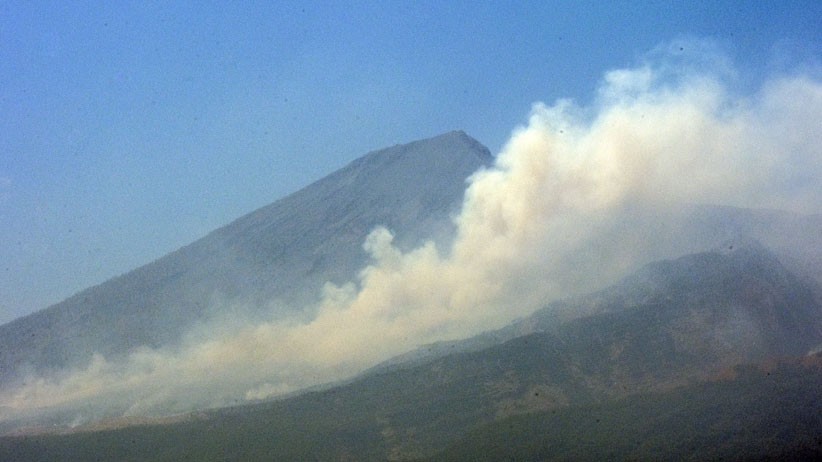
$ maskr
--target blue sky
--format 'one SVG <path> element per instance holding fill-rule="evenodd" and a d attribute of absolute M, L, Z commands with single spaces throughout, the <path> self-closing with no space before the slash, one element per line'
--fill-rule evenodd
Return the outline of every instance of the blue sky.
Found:
<path fill-rule="evenodd" d="M 248 3 L 164 2 L 6 2 L 0 5 L 0 323 L 6 322 L 155 259 L 342 166 L 370 150 L 462 128 L 497 152 L 515 127 L 526 120 L 532 103 L 569 97 L 581 102 L 592 99 L 605 70 L 633 65 L 653 48 L 682 37 L 709 39 L 734 63 L 740 92 L 757 85 L 766 76 L 818 67 L 822 51 L 821 2 L 404 2 L 382 2 L 270 2 Z"/>

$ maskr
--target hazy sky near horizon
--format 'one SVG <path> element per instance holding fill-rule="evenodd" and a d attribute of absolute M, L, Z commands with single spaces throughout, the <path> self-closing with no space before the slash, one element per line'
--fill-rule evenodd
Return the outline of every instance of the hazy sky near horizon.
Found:
<path fill-rule="evenodd" d="M 593 2 L 538 2 L 539 6 L 505 2 L 355 2 L 268 2 L 233 4 L 118 2 L 7 2 L 0 9 L 0 324 L 49 305 L 82 289 L 146 263 L 196 239 L 242 215 L 294 191 L 372 150 L 461 128 L 497 152 L 515 127 L 525 121 L 534 102 L 570 98 L 583 102 L 592 99 L 605 70 L 631 65 L 655 47 L 686 36 L 712 40 L 733 63 L 739 92 L 755 87 L 768 75 L 817 71 L 822 50 L 821 2 Z"/>

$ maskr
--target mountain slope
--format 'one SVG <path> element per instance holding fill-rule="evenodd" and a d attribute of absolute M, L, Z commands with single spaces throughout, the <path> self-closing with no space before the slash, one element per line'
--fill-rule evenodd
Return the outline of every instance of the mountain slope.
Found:
<path fill-rule="evenodd" d="M 753 242 L 726 252 L 707 252 L 652 264 L 610 289 L 568 303 L 598 303 L 597 313 L 550 325 L 523 336 L 476 351 L 453 354 L 418 365 L 378 371 L 344 386 L 273 402 L 197 414 L 185 422 L 70 435 L 0 438 L 0 448 L 7 454 L 105 454 L 113 460 L 178 460 L 190 457 L 200 460 L 261 460 L 297 458 L 303 460 L 403 460 L 429 457 L 456 443 L 446 455 L 470 453 L 478 434 L 468 431 L 487 424 L 491 435 L 503 425 L 520 428 L 519 414 L 547 420 L 545 428 L 598 414 L 613 420 L 647 414 L 669 418 L 667 426 L 680 414 L 693 421 L 726 423 L 696 432 L 700 446 L 727 437 L 727 422 L 740 416 L 733 414 L 756 404 L 759 410 L 750 422 L 778 433 L 801 428 L 803 436 L 818 428 L 818 421 L 793 422 L 820 404 L 813 399 L 819 384 L 819 367 L 806 374 L 802 368 L 789 369 L 783 377 L 756 375 L 736 381 L 738 363 L 770 361 L 773 356 L 802 355 L 822 340 L 822 308 L 808 284 L 788 271 L 771 253 Z M 803 398 L 799 405 L 780 410 L 777 399 L 783 391 Z M 673 448 L 689 443 L 687 431 L 680 440 L 656 439 L 654 444 L 668 444 Z M 707 415 L 729 396 L 738 398 L 728 409 Z M 791 452 L 793 445 L 808 442 L 790 440 L 773 448 Z M 709 398 L 703 406 L 693 400 L 705 392 Z M 666 426 L 661 436 L 675 438 L 672 427 Z M 728 385 L 702 385 L 706 381 L 730 381 Z M 639 439 L 646 430 L 639 425 L 637 433 L 626 433 Z M 618 449 L 632 455 L 634 446 Z M 561 454 L 574 454 L 573 448 Z"/>
<path fill-rule="evenodd" d="M 310 401 L 290 401 L 262 407 L 199 416 L 186 422 L 135 426 L 121 429 L 53 435 L 0 437 L 0 459 L 23 461 L 80 460 L 113 461 L 174 461 L 179 460 L 222 461 L 314 460 L 339 461 L 430 460 L 434 461 L 565 460 L 818 460 L 822 453 L 822 409 L 817 392 L 822 379 L 822 358 L 817 356 L 814 361 L 791 362 L 763 367 L 737 367 L 733 378 L 694 384 L 659 393 L 647 393 L 587 405 L 562 407 L 507 417 L 477 426 L 475 421 L 444 421 L 439 425 L 456 424 L 426 452 L 395 444 L 395 440 L 426 437 L 419 430 L 395 427 L 390 417 L 371 418 L 372 408 L 345 415 L 338 404 L 348 396 L 312 395 Z M 420 412 L 419 421 L 438 416 Z"/>
<path fill-rule="evenodd" d="M 423 238 L 448 236 L 451 215 L 458 209 L 468 175 L 493 161 L 488 150 L 463 132 L 452 132 L 432 138 L 372 152 L 312 185 L 245 216 L 195 242 L 149 264 L 80 293 L 53 306 L 0 327 L 0 385 L 11 382 L 18 370 L 41 373 L 62 367 L 84 365 L 95 352 L 114 359 L 141 345 L 155 347 L 176 343 L 187 329 L 212 316 L 228 319 L 293 314 L 317 298 L 325 281 L 340 283 L 353 279 L 367 258 L 361 246 L 367 234 L 377 225 L 384 225 L 395 231 L 397 245 L 407 248 Z"/>
<path fill-rule="evenodd" d="M 799 362 L 786 362 L 760 367 L 736 367 L 731 378 L 696 384 L 660 393 L 643 394 L 590 406 L 572 407 L 509 417 L 474 429 L 452 446 L 430 458 L 434 461 L 470 461 L 529 460 L 552 461 L 587 460 L 668 460 L 691 461 L 712 460 L 735 461 L 819 460 L 822 455 L 822 404 L 817 394 L 822 380 L 822 355 Z"/>

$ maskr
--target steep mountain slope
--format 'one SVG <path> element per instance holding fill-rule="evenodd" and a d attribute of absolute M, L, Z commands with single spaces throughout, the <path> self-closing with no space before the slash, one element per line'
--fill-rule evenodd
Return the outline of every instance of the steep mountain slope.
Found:
<path fill-rule="evenodd" d="M 548 430 L 569 422 L 582 425 L 588 417 L 619 426 L 618 419 L 656 416 L 666 425 L 652 444 L 670 445 L 674 454 L 710 455 L 711 441 L 737 438 L 723 454 L 751 442 L 733 433 L 728 421 L 751 422 L 757 429 L 787 436 L 770 449 L 790 452 L 807 439 L 790 440 L 790 432 L 800 428 L 802 437 L 814 434 L 820 423 L 813 418 L 819 381 L 818 359 L 811 362 L 812 369 L 790 366 L 783 375 L 739 375 L 738 363 L 770 361 L 772 357 L 803 355 L 822 341 L 822 307 L 807 282 L 793 275 L 769 252 L 754 242 L 730 250 L 701 253 L 649 265 L 612 288 L 565 303 L 596 313 L 535 327 L 533 332 L 477 351 L 452 354 L 417 365 L 375 371 L 349 384 L 280 401 L 198 414 L 184 422 L 69 435 L 0 438 L 0 449 L 6 454 L 105 454 L 113 460 L 261 460 L 297 458 L 303 460 L 405 460 L 433 456 L 458 441 L 445 455 L 472 453 L 474 443 L 503 428 L 518 429 L 510 436 L 540 443 L 553 441 L 549 432 L 536 440 L 523 432 L 518 415 L 532 415 Z M 559 454 L 571 457 L 580 448 L 567 446 L 575 441 L 558 434 Z M 615 453 L 642 456 L 647 448 L 631 445 L 614 448 Z M 695 424 L 695 432 L 670 426 L 680 416 Z M 632 438 L 643 438 L 648 429 L 640 425 L 622 432 Z M 789 393 L 799 404 L 781 409 L 781 393 Z M 585 434 L 594 439 L 611 433 L 598 426 Z M 679 452 L 693 434 L 699 447 Z M 472 429 L 488 424 L 490 433 L 468 433 Z M 759 413 L 747 417 L 743 412 L 756 404 Z M 697 429 L 699 422 L 713 422 L 712 427 Z M 697 401 L 704 392 L 707 405 Z M 728 381 L 707 386 L 701 382 Z"/>
<path fill-rule="evenodd" d="M 471 431 L 457 443 L 427 460 L 470 461 L 530 460 L 551 461 L 587 460 L 770 461 L 806 461 L 822 459 L 822 404 L 817 393 L 822 380 L 822 355 L 800 360 L 758 366 L 740 366 L 730 371 L 728 378 L 691 385 L 660 393 L 643 394 L 589 406 L 572 407 L 520 415 L 499 420 Z"/>
<path fill-rule="evenodd" d="M 314 184 L 247 215 L 193 243 L 147 265 L 82 292 L 47 309 L 0 326 L 0 385 L 11 382 L 20 368 L 33 372 L 85 364 L 95 352 L 114 359 L 141 345 L 154 347 L 175 343 L 186 330 L 206 318 L 217 315 L 226 318 L 286 315 L 305 309 L 304 304 L 313 301 L 326 281 L 339 283 L 353 279 L 367 258 L 361 246 L 367 234 L 377 225 L 384 225 L 395 231 L 397 245 L 407 247 L 428 236 L 446 238 L 451 216 L 459 207 L 467 176 L 493 160 L 488 150 L 463 132 L 452 132 L 437 137 L 372 152 Z"/>

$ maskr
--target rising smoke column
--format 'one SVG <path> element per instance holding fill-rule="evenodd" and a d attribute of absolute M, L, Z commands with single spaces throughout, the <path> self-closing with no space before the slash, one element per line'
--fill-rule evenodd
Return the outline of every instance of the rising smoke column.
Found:
<path fill-rule="evenodd" d="M 730 90 L 733 77 L 724 60 L 701 47 L 695 56 L 674 59 L 657 50 L 653 59 L 635 68 L 610 71 L 604 77 L 595 102 L 583 108 L 568 100 L 534 105 L 527 124 L 515 130 L 493 166 L 471 176 L 461 213 L 455 219 L 458 234 L 450 248 L 440 249 L 431 241 L 405 254 L 393 245 L 391 230 L 376 228 L 363 245 L 372 260 L 355 281 L 342 286 L 327 285 L 317 316 L 309 322 L 298 320 L 258 324 L 197 339 L 177 351 L 141 349 L 124 364 L 113 364 L 98 355 L 88 368 L 53 378 L 32 377 L 24 387 L 0 394 L 2 413 L 13 415 L 35 409 L 95 403 L 111 414 L 143 414 L 231 403 L 235 399 L 258 399 L 350 376 L 382 360 L 425 343 L 460 338 L 503 325 L 538 308 L 554 298 L 596 288 L 646 261 L 642 249 L 665 237 L 643 229 L 626 230 L 616 225 L 627 210 L 643 207 L 665 213 L 688 203 L 706 202 L 740 206 L 778 208 L 817 213 L 822 202 L 822 132 L 822 81 L 809 75 L 782 76 L 768 80 L 753 94 L 738 94 Z"/>

